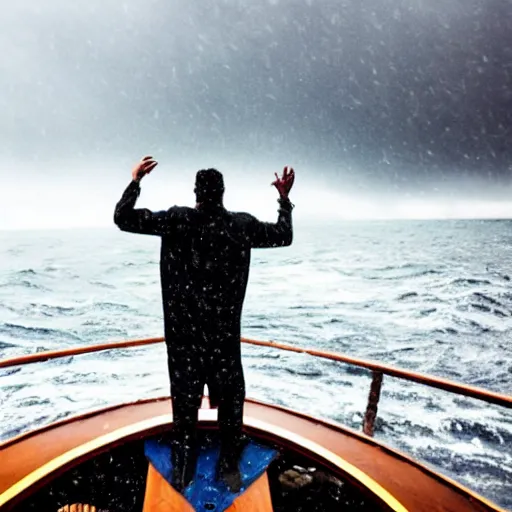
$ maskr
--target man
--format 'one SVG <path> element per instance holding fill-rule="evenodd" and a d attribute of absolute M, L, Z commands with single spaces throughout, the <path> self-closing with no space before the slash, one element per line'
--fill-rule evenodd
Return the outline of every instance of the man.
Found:
<path fill-rule="evenodd" d="M 181 492 L 192 480 L 195 469 L 197 453 L 195 436 L 198 413 L 205 384 L 209 385 L 210 405 L 217 406 L 221 445 L 218 475 L 235 493 L 240 489 L 241 481 L 238 463 L 244 445 L 242 427 L 245 386 L 241 358 L 241 316 L 249 272 L 251 248 L 291 246 L 293 235 L 291 211 L 293 207 L 287 195 L 294 184 L 294 171 L 285 167 L 282 177 L 273 182 L 279 193 L 279 214 L 277 223 L 265 223 L 246 213 L 228 212 L 223 205 L 224 185 L 222 173 L 214 169 L 197 171 L 195 187 L 196 208 L 174 206 L 166 211 L 155 212 L 134 207 L 140 191 L 140 180 L 157 166 L 157 162 L 148 155 L 132 169 L 132 180 L 115 208 L 114 221 L 122 231 L 160 236 L 162 240 L 160 267 L 165 331 L 173 410 L 173 486 Z"/>

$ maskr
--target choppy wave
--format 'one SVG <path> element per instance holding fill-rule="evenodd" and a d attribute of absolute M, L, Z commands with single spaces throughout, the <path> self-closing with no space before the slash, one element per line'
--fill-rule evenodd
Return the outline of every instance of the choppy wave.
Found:
<path fill-rule="evenodd" d="M 484 424 L 478 421 L 470 421 L 457 418 L 446 420 L 445 427 L 452 435 L 458 439 L 471 441 L 476 438 L 487 443 L 497 446 L 512 446 L 512 431 L 508 431 L 498 426 L 492 426 Z"/>
<path fill-rule="evenodd" d="M 509 288 L 512 253 L 507 249 L 508 223 L 463 221 L 453 222 L 348 223 L 329 226 L 297 227 L 294 245 L 287 249 L 255 251 L 244 312 L 244 335 L 334 351 L 441 376 L 506 393 L 512 393 L 512 293 Z M 159 241 L 152 238 L 103 230 L 75 233 L 12 234 L 0 232 L 0 356 L 7 357 L 35 351 L 127 338 L 159 336 L 162 332 L 158 261 Z M 376 428 L 376 437 L 428 463 L 507 508 L 512 506 L 512 418 L 509 412 L 475 401 L 385 377 Z M 1 439 L 90 408 L 169 393 L 164 347 L 155 347 L 87 355 L 18 368 L 0 370 Z M 243 346 L 248 395 L 337 421 L 360 430 L 370 379 L 368 370 L 260 347 Z"/>

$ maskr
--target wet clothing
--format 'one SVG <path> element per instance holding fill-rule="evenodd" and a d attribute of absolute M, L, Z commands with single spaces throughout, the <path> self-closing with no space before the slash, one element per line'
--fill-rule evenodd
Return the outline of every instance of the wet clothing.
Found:
<path fill-rule="evenodd" d="M 165 211 L 153 212 L 147 209 L 134 209 L 140 190 L 139 183 L 132 181 L 115 208 L 114 221 L 122 231 L 160 236 L 162 241 L 160 267 L 165 333 L 173 404 L 174 430 L 177 440 L 188 445 L 194 436 L 197 413 L 206 383 L 212 400 L 218 402 L 221 437 L 227 443 L 236 441 L 241 435 L 245 388 L 241 358 L 241 316 L 249 272 L 251 249 L 289 246 L 293 242 L 292 205 L 288 199 L 279 199 L 278 223 L 261 222 L 250 214 L 229 212 L 223 206 L 206 204 L 195 208 L 173 206 Z"/>

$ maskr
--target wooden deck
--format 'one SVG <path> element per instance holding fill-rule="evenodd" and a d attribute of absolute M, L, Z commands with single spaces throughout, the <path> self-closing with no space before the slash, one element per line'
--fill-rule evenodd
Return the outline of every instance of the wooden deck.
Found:
<path fill-rule="evenodd" d="M 446 478 L 426 468 L 412 459 L 369 438 L 333 423 L 318 420 L 287 409 L 246 400 L 244 423 L 250 434 L 300 451 L 327 464 L 340 474 L 365 487 L 392 510 L 425 512 L 504 511 L 499 507 Z M 167 430 L 172 420 L 170 399 L 154 399 L 108 408 L 65 420 L 19 436 L 0 444 L 0 509 L 9 511 L 18 502 L 59 473 L 79 462 L 128 440 Z M 200 412 L 200 422 L 204 425 L 212 425 L 217 413 L 207 408 L 206 399 Z"/>

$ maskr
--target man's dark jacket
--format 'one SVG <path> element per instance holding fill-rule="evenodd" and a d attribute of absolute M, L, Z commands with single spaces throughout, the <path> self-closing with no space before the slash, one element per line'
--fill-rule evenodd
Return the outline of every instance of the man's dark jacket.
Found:
<path fill-rule="evenodd" d="M 127 188 L 115 209 L 114 222 L 123 231 L 160 236 L 162 241 L 160 268 L 166 341 L 169 348 L 186 343 L 193 343 L 200 352 L 211 349 L 231 352 L 233 343 L 240 344 L 240 320 L 247 285 L 252 248 L 267 248 L 289 246 L 292 242 L 293 236 L 292 219 L 292 205 L 288 199 L 279 199 L 279 215 L 276 223 L 261 222 L 250 214 L 230 212 L 221 206 L 214 205 L 195 208 L 174 206 L 166 211 L 153 212 L 147 209 L 134 209 L 135 204 L 140 192 L 139 184 L 133 180 Z"/>

